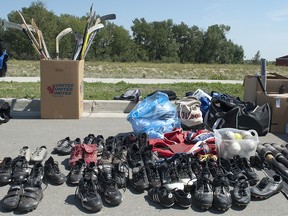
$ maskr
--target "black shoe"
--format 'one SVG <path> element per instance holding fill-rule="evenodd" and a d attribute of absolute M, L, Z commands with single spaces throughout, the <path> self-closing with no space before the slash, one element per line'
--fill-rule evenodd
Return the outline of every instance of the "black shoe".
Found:
<path fill-rule="evenodd" d="M 114 172 L 113 165 L 111 164 L 104 164 L 98 166 L 99 174 L 98 173 L 99 185 L 99 191 L 103 194 L 105 201 L 111 205 L 119 205 L 122 201 L 123 198 L 117 186 L 115 173 Z"/>
<path fill-rule="evenodd" d="M 24 191 L 17 208 L 17 210 L 27 212 L 36 209 L 41 200 L 42 200 L 43 196 L 42 186 L 40 185 L 35 185 L 33 186 L 29 184 L 28 184 L 24 186 Z"/>
<path fill-rule="evenodd" d="M 259 181 L 259 178 L 257 174 L 251 167 L 249 162 L 245 157 L 241 157 L 238 155 L 234 157 L 234 161 L 235 160 L 238 167 L 242 170 L 244 175 L 246 176 L 249 181 L 250 185 L 253 186 Z"/>
<path fill-rule="evenodd" d="M 213 182 L 213 207 L 214 207 L 220 211 L 226 211 L 230 208 L 232 204 L 232 200 L 229 187 L 229 182 L 227 178 L 224 173 L 220 174 L 220 173 L 216 176 L 214 177 Z"/>
<path fill-rule="evenodd" d="M 20 157 L 16 157 L 13 161 L 13 169 L 12 180 L 15 182 L 23 183 L 26 182 L 30 174 L 31 170 L 30 166 L 29 168 L 29 163 L 24 156 Z"/>
<path fill-rule="evenodd" d="M 99 160 L 99 164 L 111 164 L 113 160 L 113 157 L 115 145 L 115 138 L 114 136 L 110 136 L 105 140 L 105 144 L 103 148 L 101 159 Z"/>
<path fill-rule="evenodd" d="M 93 144 L 94 138 L 95 140 L 95 135 L 93 134 L 88 134 L 85 138 L 84 136 L 83 143 L 84 144 Z"/>
<path fill-rule="evenodd" d="M 187 208 L 191 206 L 192 202 L 192 198 L 190 193 L 188 192 L 183 191 L 185 190 L 176 190 L 178 189 L 172 191 L 172 192 L 174 196 L 175 203 L 176 203 L 180 206 L 184 208 Z"/>
<path fill-rule="evenodd" d="M 54 148 L 52 153 L 55 154 L 59 154 L 57 153 L 61 154 L 63 147 L 64 146 L 69 146 L 71 142 L 71 141 L 70 137 L 65 137 L 67 138 L 62 139 L 57 142 L 57 146 L 55 147 Z M 71 152 L 71 149 L 70 150 Z M 70 155 L 70 152 L 69 153 Z"/>
<path fill-rule="evenodd" d="M 95 163 L 96 162 L 90 162 L 89 164 L 85 166 L 83 173 L 83 177 L 87 178 L 85 179 L 91 178 L 97 186 L 98 182 L 98 176 L 97 178 L 98 172 L 98 168 Z"/>
<path fill-rule="evenodd" d="M 225 174 L 229 181 L 230 186 L 234 186 L 235 183 L 240 176 L 244 174 L 243 173 L 244 171 L 240 169 L 237 165 L 235 160 L 233 159 L 231 159 L 219 158 L 219 164 L 222 168 Z"/>
<path fill-rule="evenodd" d="M 30 174 L 27 180 L 27 185 L 34 187 L 38 187 L 39 186 L 41 187 L 44 175 L 44 168 L 41 162 L 38 162 L 34 164 Z"/>
<path fill-rule="evenodd" d="M 9 210 L 13 210 L 17 208 L 20 201 L 20 199 L 23 194 L 23 185 L 20 183 L 16 183 L 12 185 L 11 185 L 7 193 L 3 199 L 2 202 L 3 202 L 3 206 L 4 208 Z"/>
<path fill-rule="evenodd" d="M 10 183 L 12 178 L 12 166 L 13 162 L 11 157 L 5 157 L 2 161 L 0 165 L 0 185 L 5 185 Z"/>
<path fill-rule="evenodd" d="M 179 159 L 177 159 L 178 162 L 177 167 L 177 171 L 179 175 L 180 182 L 183 182 L 184 186 L 184 187 L 192 189 L 191 188 L 191 187 L 197 179 L 195 174 L 192 169 L 192 161 L 190 155 L 186 154 L 182 154 Z"/>
<path fill-rule="evenodd" d="M 99 159 L 100 161 L 102 154 L 105 143 L 105 141 L 103 135 L 98 135 L 94 138 L 93 143 L 96 144 L 97 144 L 97 159 Z"/>
<path fill-rule="evenodd" d="M 231 193 L 233 203 L 239 206 L 246 206 L 250 203 L 251 199 L 251 191 L 249 182 L 246 176 L 242 175 L 244 176 L 239 177 L 237 180 Z"/>
<path fill-rule="evenodd" d="M 65 175 L 60 171 L 59 166 L 57 161 L 53 161 L 55 160 L 51 156 L 45 161 L 44 168 L 44 175 L 45 179 L 48 179 L 52 184 L 59 185 L 63 184 L 63 183 L 67 180 Z"/>
<path fill-rule="evenodd" d="M 68 179 L 67 179 L 69 183 L 74 184 L 72 185 L 78 184 L 83 175 L 85 167 L 86 167 L 86 165 L 83 159 L 78 159 L 80 160 L 76 161 L 75 165 L 71 167 L 70 171 L 68 175 Z"/>
<path fill-rule="evenodd" d="M 138 191 L 142 192 L 147 189 L 149 188 L 149 181 L 147 175 L 146 170 L 143 159 L 142 158 L 142 153 L 137 144 L 134 144 L 128 148 L 128 154 L 127 154 L 129 165 L 132 170 L 132 175 L 131 182 L 133 187 Z"/>
<path fill-rule="evenodd" d="M 123 163 L 127 163 L 127 156 L 128 150 L 127 152 L 127 147 L 123 145 L 117 145 L 114 150 L 113 158 L 113 162 L 114 164 Z"/>
<path fill-rule="evenodd" d="M 158 188 L 152 188 L 148 190 L 148 196 L 151 200 L 160 204 L 163 206 L 168 208 L 173 206 L 175 202 L 173 193 L 169 191 L 166 187 L 162 186 Z"/>
<path fill-rule="evenodd" d="M 157 162 L 161 183 L 161 185 L 165 186 L 166 188 L 170 190 L 179 189 L 184 190 L 184 183 L 181 181 L 180 180 L 179 174 L 177 169 L 178 163 L 179 165 L 178 157 L 173 156 L 173 157 L 167 159 L 167 158 L 163 161 Z"/>
<path fill-rule="evenodd" d="M 93 212 L 97 212 L 101 210 L 103 206 L 102 200 L 100 195 L 98 194 L 97 189 L 97 181 L 96 179 L 92 179 L 90 175 L 90 178 L 87 171 L 86 173 L 88 175 L 84 175 L 79 182 L 79 184 L 77 188 L 77 196 L 81 201 L 81 205 L 86 209 Z"/>
<path fill-rule="evenodd" d="M 119 163 L 118 164 L 114 164 L 113 163 L 114 169 L 116 180 L 117 185 L 119 189 L 122 188 L 126 188 L 128 176 L 129 174 L 129 168 L 127 163 Z"/>
<path fill-rule="evenodd" d="M 192 198 L 196 205 L 203 209 L 208 209 L 212 207 L 213 199 L 212 181 L 210 179 L 210 174 L 208 166 L 204 166 L 203 169 L 197 178 L 197 181 L 193 184 L 191 192 Z"/>
<path fill-rule="evenodd" d="M 270 197 L 275 194 L 279 193 L 283 187 L 282 177 L 279 175 L 276 174 L 271 177 L 265 177 L 260 180 L 255 186 L 251 187 L 251 195 L 254 197 L 262 199 L 266 199 Z"/>

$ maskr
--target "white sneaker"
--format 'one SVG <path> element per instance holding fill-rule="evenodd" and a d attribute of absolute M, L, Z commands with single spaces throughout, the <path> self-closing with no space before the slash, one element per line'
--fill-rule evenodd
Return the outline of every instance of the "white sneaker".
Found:
<path fill-rule="evenodd" d="M 32 152 L 30 160 L 36 162 L 41 162 L 46 158 L 47 154 L 47 150 L 46 146 L 40 146 L 42 147 L 37 147 L 34 152 Z"/>
<path fill-rule="evenodd" d="M 26 157 L 24 158 L 28 161 L 26 162 L 29 162 L 31 157 L 31 152 L 28 146 L 23 146 L 20 150 L 18 156 L 21 157 Z"/>

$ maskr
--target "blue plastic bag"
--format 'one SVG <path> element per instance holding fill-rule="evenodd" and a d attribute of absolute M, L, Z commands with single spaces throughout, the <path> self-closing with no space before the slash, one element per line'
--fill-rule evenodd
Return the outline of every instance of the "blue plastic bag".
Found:
<path fill-rule="evenodd" d="M 127 120 L 131 123 L 134 133 L 137 135 L 144 132 L 148 134 L 149 138 L 164 138 L 164 133 L 172 131 L 175 128 L 180 128 L 181 126 L 176 109 L 176 107 L 169 99 L 167 94 L 161 92 L 157 92 L 152 95 L 147 97 L 142 101 L 137 104 L 127 117 Z"/>

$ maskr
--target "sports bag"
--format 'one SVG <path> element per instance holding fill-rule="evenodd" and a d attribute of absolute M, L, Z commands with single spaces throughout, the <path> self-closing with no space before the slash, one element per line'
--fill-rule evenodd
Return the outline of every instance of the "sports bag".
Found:
<path fill-rule="evenodd" d="M 187 96 L 178 101 L 175 102 L 176 107 L 177 106 L 176 110 L 177 108 L 178 117 L 181 123 L 181 125 L 183 125 L 187 128 L 191 128 L 194 126 L 199 125 L 203 123 L 202 113 L 200 109 L 201 104 L 200 100 L 193 96 Z"/>
<path fill-rule="evenodd" d="M 267 134 L 270 128 L 271 112 L 270 108 L 268 103 L 258 106 L 254 105 L 250 103 L 246 103 L 237 98 L 224 94 L 222 95 L 220 94 L 216 97 L 212 98 L 209 110 L 204 118 L 204 124 L 213 130 L 213 129 L 226 128 L 234 128 L 244 130 L 248 130 L 253 129 L 257 132 L 259 136 L 263 136 Z"/>

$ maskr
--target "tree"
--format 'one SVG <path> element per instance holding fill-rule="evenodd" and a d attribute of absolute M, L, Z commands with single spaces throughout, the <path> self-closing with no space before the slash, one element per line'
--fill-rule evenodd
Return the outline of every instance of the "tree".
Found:
<path fill-rule="evenodd" d="M 260 56 L 260 51 L 258 50 L 252 59 L 252 64 L 256 65 L 259 64 L 260 64 L 260 60 L 261 54 Z"/>

